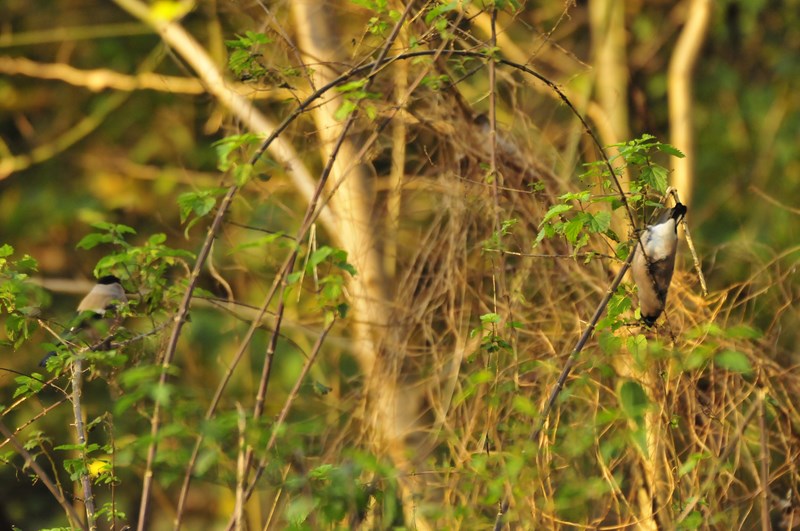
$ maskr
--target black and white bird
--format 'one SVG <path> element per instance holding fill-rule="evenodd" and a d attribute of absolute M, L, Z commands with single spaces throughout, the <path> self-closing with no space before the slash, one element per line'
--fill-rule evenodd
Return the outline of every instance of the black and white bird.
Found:
<path fill-rule="evenodd" d="M 114 311 L 118 304 L 127 302 L 125 291 L 121 284 L 120 279 L 112 275 L 107 275 L 100 278 L 85 297 L 81 301 L 78 306 L 76 315 L 67 326 L 67 332 L 62 339 L 67 340 L 72 338 L 92 320 L 105 317 L 107 312 Z M 38 365 L 45 367 L 48 359 L 57 353 L 53 351 L 47 354 Z"/>
<path fill-rule="evenodd" d="M 687 212 L 687 207 L 678 202 L 673 208 L 665 210 L 653 224 L 648 226 L 641 234 L 635 249 L 635 254 L 632 265 L 632 276 L 638 288 L 640 311 L 642 319 L 647 326 L 652 326 L 664 310 L 668 291 L 673 274 L 677 247 L 677 225 Z"/>

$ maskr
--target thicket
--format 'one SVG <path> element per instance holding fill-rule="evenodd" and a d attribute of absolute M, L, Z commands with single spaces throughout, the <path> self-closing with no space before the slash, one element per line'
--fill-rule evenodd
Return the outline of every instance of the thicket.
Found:
<path fill-rule="evenodd" d="M 639 133 L 617 138 L 609 111 L 591 97 L 606 81 L 585 62 L 601 44 L 572 33 L 593 24 L 586 5 L 532 6 L 512 0 L 478 3 L 358 1 L 238 6 L 117 0 L 117 8 L 79 1 L 59 8 L 86 26 L 62 23 L 58 36 L 36 33 L 53 21 L 21 3 L 10 5 L 4 46 L 23 51 L 0 60 L 12 117 L 2 120 L 3 229 L 0 251 L 0 303 L 5 332 L 0 429 L 0 526 L 26 528 L 473 529 L 586 527 L 668 529 L 790 528 L 800 524 L 800 416 L 798 412 L 796 247 L 786 235 L 797 210 L 763 191 L 769 169 L 789 168 L 783 123 L 796 110 L 785 102 L 772 108 L 770 161 L 754 164 L 762 179 L 749 190 L 786 221 L 758 246 L 721 245 L 713 189 L 729 189 L 706 178 L 690 181 L 691 191 L 672 188 L 671 161 L 686 155 L 665 139 L 661 77 L 640 86 L 632 75 L 631 108 L 655 107 L 629 120 Z M 693 198 L 683 227 L 678 266 L 664 315 L 653 329 L 639 322 L 635 288 L 625 275 L 635 240 L 654 214 L 686 194 Z M 81 276 L 120 277 L 131 301 L 115 310 L 121 318 L 100 341 L 64 340 L 71 301 L 54 290 L 83 292 L 92 284 L 51 279 Z M 674 41 L 674 26 L 657 29 L 654 14 L 628 12 L 630 39 Z M 721 158 L 706 136 L 698 135 L 697 167 Z M 718 10 L 741 25 L 770 13 Z M 699 89 L 698 122 L 712 121 Z M 51 349 L 59 353 L 42 368 L 36 364 Z"/>

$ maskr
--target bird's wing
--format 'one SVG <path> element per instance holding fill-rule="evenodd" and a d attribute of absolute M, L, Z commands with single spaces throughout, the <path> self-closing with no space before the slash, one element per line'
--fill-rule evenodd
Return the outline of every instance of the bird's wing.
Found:
<path fill-rule="evenodd" d="M 666 301 L 667 294 L 674 271 L 675 259 L 674 254 L 661 260 L 650 262 L 648 270 L 657 294 L 662 303 Z"/>

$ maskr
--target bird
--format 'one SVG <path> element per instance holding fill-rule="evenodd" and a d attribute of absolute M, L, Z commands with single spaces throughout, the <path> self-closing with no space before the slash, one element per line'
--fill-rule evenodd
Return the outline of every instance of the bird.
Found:
<path fill-rule="evenodd" d="M 640 235 L 634 251 L 635 255 L 632 264 L 632 276 L 638 289 L 640 312 L 643 322 L 649 327 L 653 326 L 655 322 L 664 310 L 668 291 L 673 274 L 677 247 L 677 225 L 685 215 L 687 211 L 687 207 L 678 201 L 675 206 L 664 211 L 653 224 L 647 226 Z"/>
<path fill-rule="evenodd" d="M 81 300 L 77 308 L 77 313 L 66 327 L 68 331 L 63 339 L 68 339 L 87 326 L 91 319 L 99 319 L 105 317 L 107 312 L 114 310 L 118 304 L 127 302 L 125 291 L 119 278 L 113 275 L 107 275 L 100 278 L 85 297 Z M 39 366 L 45 367 L 48 359 L 57 354 L 56 351 L 51 351 L 40 361 Z"/>

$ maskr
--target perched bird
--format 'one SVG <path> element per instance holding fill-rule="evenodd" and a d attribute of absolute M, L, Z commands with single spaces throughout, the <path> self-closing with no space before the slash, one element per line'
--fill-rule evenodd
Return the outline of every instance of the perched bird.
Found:
<path fill-rule="evenodd" d="M 641 318 L 647 326 L 652 326 L 664 310 L 669 286 L 673 275 L 677 245 L 677 224 L 687 212 L 687 207 L 678 202 L 673 208 L 665 210 L 653 224 L 648 226 L 641 234 L 635 249 L 635 254 L 632 265 L 632 275 L 638 289 Z"/>
<path fill-rule="evenodd" d="M 113 311 L 117 304 L 127 302 L 127 297 L 118 277 L 111 275 L 100 277 L 97 283 L 80 302 L 77 309 L 77 315 L 72 319 L 67 327 L 68 331 L 63 339 L 68 339 L 87 326 L 90 320 L 104 317 L 108 311 Z M 44 368 L 48 359 L 57 353 L 51 350 L 38 364 Z"/>

